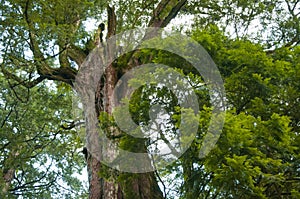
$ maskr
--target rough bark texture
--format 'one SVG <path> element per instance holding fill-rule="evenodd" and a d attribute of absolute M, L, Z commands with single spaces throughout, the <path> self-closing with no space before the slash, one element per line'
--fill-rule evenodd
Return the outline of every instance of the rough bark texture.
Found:
<path fill-rule="evenodd" d="M 87 167 L 89 172 L 89 176 L 91 176 L 89 180 L 89 198 L 95 198 L 93 199 L 102 198 L 104 197 L 100 197 L 103 195 L 103 191 L 101 182 L 102 182 L 100 178 L 98 177 L 101 166 L 100 162 L 95 158 L 91 156 L 90 157 L 87 161 Z"/>

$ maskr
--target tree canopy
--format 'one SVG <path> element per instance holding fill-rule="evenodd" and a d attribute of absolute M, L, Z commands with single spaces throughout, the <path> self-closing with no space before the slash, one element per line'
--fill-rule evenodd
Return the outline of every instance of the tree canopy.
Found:
<path fill-rule="evenodd" d="M 218 1 L 214 0 L 194 1 L 179 1 L 167 0 L 143 1 L 57 0 L 53 1 L 35 0 L 0 0 L 0 64 L 1 68 L 0 75 L 1 88 L 0 93 L 0 198 L 7 198 L 162 198 L 300 198 L 300 140 L 299 136 L 300 124 L 300 20 L 300 0 L 250 1 L 238 0 Z M 187 123 L 197 122 L 198 130 L 186 152 L 175 161 L 153 172 L 138 174 L 117 171 L 107 167 L 83 150 L 86 134 L 79 128 L 84 122 L 74 117 L 72 101 L 76 76 L 82 65 L 95 48 L 108 50 L 107 55 L 101 50 L 102 58 L 120 54 L 121 50 L 105 44 L 114 35 L 138 27 L 151 27 L 166 28 L 185 35 L 204 47 L 217 66 L 223 79 L 226 93 L 226 110 L 224 127 L 218 141 L 210 153 L 202 158 L 198 158 L 214 109 L 210 99 L 209 85 L 190 63 L 179 56 L 163 50 L 147 48 L 124 54 L 108 66 L 103 79 L 99 79 L 95 100 L 97 117 L 108 138 L 125 150 L 133 152 L 156 152 L 162 142 L 172 149 L 170 140 L 178 138 L 182 114 L 189 114 Z M 199 111 L 196 115 L 181 107 L 179 96 L 188 95 L 184 92 L 175 94 L 168 89 L 155 83 L 137 88 L 128 100 L 122 99 L 129 106 L 130 118 L 144 129 L 151 121 L 153 105 L 157 104 L 165 110 L 157 114 L 165 115 L 156 123 L 157 131 L 153 139 L 142 139 L 131 136 L 119 128 L 111 111 L 111 89 L 115 88 L 119 79 L 131 69 L 141 64 L 163 64 L 171 67 L 179 74 L 186 77 L 197 96 Z M 106 27 L 103 48 L 95 41 L 95 31 L 102 21 Z M 191 50 L 181 41 L 176 44 L 182 52 Z M 156 74 L 170 74 L 166 82 L 176 79 L 167 69 Z M 89 179 L 82 180 L 82 174 L 87 167 Z M 153 40 L 161 45 L 172 45 L 172 41 L 161 42 Z M 143 77 L 152 78 L 155 74 L 144 72 Z M 137 78 L 128 83 L 137 84 L 142 80 Z M 122 110 L 116 109 L 116 114 L 122 115 Z M 184 83 L 179 81 L 176 87 Z M 185 142 L 191 141 L 187 136 Z"/>

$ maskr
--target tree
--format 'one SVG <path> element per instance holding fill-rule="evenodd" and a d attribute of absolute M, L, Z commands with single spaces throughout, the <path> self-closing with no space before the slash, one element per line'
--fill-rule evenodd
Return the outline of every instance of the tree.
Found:
<path fill-rule="evenodd" d="M 181 193 L 181 198 L 288 198 L 299 197 L 299 170 L 296 165 L 298 164 L 299 136 L 299 115 L 293 111 L 300 108 L 295 103 L 299 97 L 299 81 L 294 81 L 299 75 L 296 71 L 298 70 L 299 46 L 279 48 L 271 52 L 265 50 L 261 44 L 256 44 L 246 39 L 230 39 L 216 26 L 209 25 L 205 28 L 192 31 L 192 36 L 206 48 L 218 65 L 221 72 L 224 77 L 228 107 L 224 128 L 216 146 L 206 158 L 199 159 L 197 155 L 202 145 L 203 137 L 206 133 L 211 110 L 207 108 L 201 109 L 198 134 L 188 151 L 176 162 L 171 166 L 163 170 L 162 174 L 178 173 L 176 179 L 170 178 L 172 182 L 177 179 L 183 179 L 182 186 L 176 187 L 176 194 Z M 204 94 L 200 99 L 205 99 Z"/>
<path fill-rule="evenodd" d="M 186 1 L 166 1 L 146 3 L 132 2 L 130 3 L 135 3 L 136 7 L 140 6 L 141 10 L 133 15 L 132 13 L 133 9 L 137 10 L 134 6 L 130 6 L 128 10 L 121 10 L 130 2 L 120 3 L 119 16 L 126 15 L 127 21 L 116 21 L 116 15 L 114 6 L 97 1 L 59 1 L 50 3 L 43 1 L 33 1 L 29 0 L 24 2 L 18 1 L 4 1 L 1 6 L 2 18 L 1 26 L 3 30 L 2 39 L 3 58 L 1 65 L 2 72 L 6 78 L 27 88 L 32 88 L 46 79 L 60 81 L 72 86 L 74 82 L 77 71 L 93 47 L 88 46 L 91 42 L 85 41 L 87 35 L 83 28 L 82 22 L 89 17 L 99 16 L 104 9 L 107 8 L 107 22 L 108 26 L 107 39 L 120 30 L 121 25 L 125 27 L 134 27 L 147 21 L 147 26 L 160 27 L 165 27 L 177 14 Z M 96 159 L 92 156 L 88 155 L 87 163 L 90 179 L 89 198 L 112 198 L 131 197 L 123 190 L 132 190 L 136 198 L 162 198 L 162 194 L 157 185 L 154 173 L 145 173 L 137 175 L 131 175 L 131 183 L 124 183 L 122 188 L 113 178 L 111 182 L 98 174 L 102 172 L 104 166 Z M 111 103 L 112 91 L 117 80 L 117 69 L 111 64 L 105 72 L 105 81 L 103 85 L 99 84 L 99 88 L 103 91 L 103 96 L 97 95 L 96 98 L 97 107 L 103 107 L 94 111 L 99 116 L 104 111 L 111 115 Z M 128 61 L 128 63 L 134 63 L 132 56 Z M 147 16 L 150 12 L 154 12 L 151 17 Z M 100 104 L 104 101 L 109 102 L 106 104 Z"/>
<path fill-rule="evenodd" d="M 299 138 L 296 136 L 299 130 L 298 113 L 296 109 L 299 91 L 297 83 L 298 75 L 295 71 L 299 68 L 299 24 L 298 1 L 206 1 L 175 1 L 171 0 L 151 1 L 110 1 L 112 2 L 71 0 L 49 2 L 41 0 L 27 1 L 10 0 L 1 2 L 1 72 L 8 82 L 12 92 L 18 89 L 36 89 L 49 79 L 62 83 L 64 88 L 73 87 L 76 76 L 95 46 L 94 37 L 85 30 L 84 21 L 95 18 L 107 24 L 107 41 L 118 33 L 138 26 L 165 28 L 178 13 L 191 14 L 195 17 L 195 32 L 190 32 L 194 39 L 205 47 L 218 65 L 226 83 L 229 106 L 228 118 L 217 148 L 206 160 L 196 158 L 207 129 L 207 123 L 211 116 L 211 106 L 209 102 L 208 85 L 203 85 L 203 79 L 190 66 L 187 62 L 174 55 L 157 49 L 139 50 L 126 54 L 107 66 L 104 75 L 94 87 L 96 88 L 95 110 L 92 112 L 97 116 L 111 139 L 128 150 L 144 150 L 148 140 L 135 139 L 129 136 L 124 136 L 122 130 L 117 128 L 112 117 L 112 101 L 113 91 L 120 77 L 134 67 L 146 63 L 164 63 L 180 69 L 179 73 L 186 75 L 196 88 L 199 99 L 201 117 L 197 138 L 184 156 L 175 163 L 178 173 L 182 172 L 183 185 L 182 193 L 185 198 L 206 197 L 232 197 L 247 194 L 271 198 L 273 193 L 297 194 L 298 186 L 294 178 L 292 183 L 287 176 L 298 176 L 297 157 Z M 122 173 L 108 168 L 89 153 L 87 157 L 87 165 L 89 173 L 89 198 L 162 198 L 163 195 L 157 184 L 157 175 L 153 172 L 138 174 Z M 150 104 L 164 97 L 169 103 L 163 107 L 173 114 L 168 131 L 175 133 L 180 119 L 180 109 L 172 93 L 152 87 L 138 89 L 133 95 L 133 99 L 129 102 L 134 122 L 148 124 Z M 98 48 L 101 60 L 111 60 L 121 50 L 105 44 Z M 257 18 L 262 21 L 262 26 L 258 28 L 257 34 L 249 31 Z M 235 40 L 231 40 L 222 33 L 217 26 L 226 31 L 232 30 Z M 292 165 L 292 169 L 284 175 L 285 181 L 273 173 L 283 171 Z M 4 182 L 10 176 L 15 167 L 7 168 L 3 174 Z M 153 38 L 159 32 L 150 33 L 145 32 L 145 40 Z M 21 149 L 7 149 L 14 157 Z M 292 184 L 287 191 L 277 187 L 287 187 L 288 182 Z M 165 173 L 174 172 L 174 168 L 167 167 Z M 144 96 L 158 95 L 153 101 Z M 62 126 L 67 129 L 77 126 L 71 122 L 69 126 Z M 224 187 L 218 183 L 218 179 L 228 184 Z M 262 132 L 266 134 L 263 138 L 255 136 Z M 239 132 L 245 132 L 245 136 L 236 136 Z M 276 142 L 272 143 L 272 136 L 276 136 Z M 293 130 L 288 129 L 289 120 Z M 182 44 L 182 50 L 189 50 Z M 248 143 L 246 138 L 254 139 Z M 4 119 L 6 125 L 12 125 Z M 255 45 L 251 41 L 261 43 Z M 60 122 L 53 119 L 54 124 Z M 232 178 L 232 174 L 236 174 L 236 178 Z M 261 176 L 268 180 L 260 180 Z M 239 141 L 246 145 L 240 146 Z M 89 120 L 85 125 L 89 127 Z M 273 20 L 274 15 L 279 17 Z M 233 140 L 238 137 L 238 142 Z M 78 90 L 81 95 L 85 94 Z"/>
<path fill-rule="evenodd" d="M 73 130 L 68 130 L 72 117 L 68 107 L 71 102 L 70 94 L 61 89 L 55 92 L 55 86 L 51 89 L 47 85 L 42 83 L 38 86 L 29 90 L 16 85 L 12 82 L 6 80 L 1 74 L 0 78 L 2 87 L 0 92 L 1 100 L 0 105 L 1 109 L 0 113 L 1 117 L 1 151 L 0 149 L 1 159 L 1 198 L 16 198 L 16 196 L 21 196 L 27 198 L 35 198 L 40 197 L 44 198 L 63 197 L 84 197 L 86 193 L 82 183 L 72 174 L 82 171 L 84 162 L 78 148 L 81 147 L 81 143 L 77 138 L 77 133 Z"/>

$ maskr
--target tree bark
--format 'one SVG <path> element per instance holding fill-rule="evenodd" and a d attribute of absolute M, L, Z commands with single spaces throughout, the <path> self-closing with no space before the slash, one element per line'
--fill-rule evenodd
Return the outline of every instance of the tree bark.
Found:
<path fill-rule="evenodd" d="M 89 199 L 121 199 L 125 198 L 156 199 L 163 198 L 163 195 L 158 186 L 154 172 L 135 174 L 125 173 L 109 169 L 99 161 L 99 157 L 94 157 L 89 152 L 87 163 L 89 173 L 90 189 Z M 113 105 L 113 92 L 118 79 L 116 70 L 111 63 L 104 72 L 104 78 L 102 77 L 96 86 L 95 95 L 95 113 L 98 119 L 102 110 L 109 115 L 112 115 Z M 107 158 L 114 155 L 115 151 L 109 151 L 109 149 L 101 150 L 101 146 L 94 140 L 93 145 L 100 149 L 101 157 L 108 156 Z M 118 135 L 120 132 L 113 126 L 107 128 L 112 132 L 108 132 L 112 135 Z M 113 173 L 111 177 L 108 180 L 105 172 Z M 104 50 L 99 53 L 103 53 L 102 57 L 104 58 Z M 119 176 L 123 180 L 118 180 Z M 105 53 L 106 56 L 111 53 Z M 104 154 L 103 151 L 107 151 Z"/>
<path fill-rule="evenodd" d="M 87 164 L 89 173 L 90 191 L 89 199 L 94 199 L 147 199 L 160 199 L 164 197 L 158 185 L 154 172 L 142 173 L 138 174 L 132 173 L 117 172 L 117 176 L 113 176 L 110 180 L 101 175 L 102 170 L 105 166 L 98 160 L 89 154 L 88 157 Z M 113 99 L 112 99 L 115 86 L 118 80 L 117 71 L 111 63 L 104 71 L 100 71 L 104 73 L 104 77 L 98 77 L 98 84 L 95 88 L 95 98 L 93 103 L 96 104 L 94 112 L 98 118 L 101 112 L 103 111 L 110 115 L 112 114 L 113 103 Z M 181 8 L 186 2 L 186 0 L 178 1 L 166 0 L 162 0 L 154 12 L 154 15 L 147 26 L 152 27 L 164 27 L 174 18 Z M 108 38 L 116 34 L 116 16 L 113 7 L 108 7 L 107 11 L 108 13 L 108 29 L 107 38 Z M 109 64 L 116 50 L 114 43 L 109 46 L 105 46 L 107 48 L 101 51 L 102 63 L 107 59 Z M 172 4 L 172 8 L 167 14 L 163 11 Z M 137 63 L 140 61 L 131 59 L 128 63 Z M 109 132 L 113 135 L 121 132 Z M 110 130 L 114 131 L 115 127 L 110 128 Z M 133 67 L 128 65 L 127 69 Z M 108 155 L 106 154 L 101 154 L 101 156 Z M 122 73 L 126 72 L 126 68 Z M 113 151 L 108 153 L 114 153 Z M 102 153 L 101 149 L 100 153 Z"/>

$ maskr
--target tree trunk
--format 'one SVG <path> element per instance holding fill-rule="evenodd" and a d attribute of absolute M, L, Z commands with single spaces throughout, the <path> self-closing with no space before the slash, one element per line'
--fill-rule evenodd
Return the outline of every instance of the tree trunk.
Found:
<path fill-rule="evenodd" d="M 102 61 L 108 57 L 109 50 L 104 53 L 103 47 L 98 48 L 88 57 L 86 62 L 81 66 L 81 70 L 77 76 L 75 88 L 81 97 L 85 113 L 86 125 L 87 147 L 87 166 L 89 177 L 89 193 L 89 199 L 130 199 L 134 198 L 139 199 L 156 199 L 163 198 L 163 194 L 159 188 L 157 182 L 154 172 L 142 173 L 127 173 L 110 168 L 101 162 L 102 159 L 111 159 L 118 156 L 117 151 L 109 148 L 104 148 L 103 144 L 100 140 L 98 129 L 99 117 L 102 111 L 109 116 L 111 116 L 114 105 L 113 98 L 114 89 L 118 80 L 116 68 L 111 64 L 102 72 L 104 61 Z M 120 131 L 114 126 L 109 126 L 105 128 L 112 137 L 120 135 Z M 107 138 L 111 141 L 113 141 L 113 138 Z M 96 82 L 97 86 L 92 84 Z M 103 136 L 106 136 L 107 132 Z M 104 121 L 99 121 L 103 123 Z"/>
<path fill-rule="evenodd" d="M 118 80 L 117 70 L 113 65 L 111 61 L 115 54 L 116 47 L 114 44 L 106 45 L 100 44 L 100 48 L 97 48 L 92 55 L 89 55 L 84 64 L 81 65 L 79 74 L 77 74 L 75 88 L 83 100 L 84 98 L 83 106 L 85 110 L 86 124 L 86 133 L 88 144 L 93 146 L 88 147 L 87 162 L 89 176 L 90 190 L 89 199 L 159 199 L 164 197 L 158 185 L 154 172 L 140 173 L 127 173 L 120 171 L 113 170 L 101 162 L 102 158 L 111 159 L 119 154 L 114 150 L 107 149 L 107 146 L 100 146 L 98 138 L 99 134 L 97 127 L 98 119 L 102 112 L 106 113 L 110 117 L 114 106 L 113 97 L 114 89 Z M 186 2 L 186 0 L 177 1 L 173 0 L 162 0 L 157 6 L 151 19 L 148 25 L 150 27 L 158 27 L 163 28 L 175 17 L 181 8 Z M 108 28 L 107 39 L 116 34 L 116 16 L 113 7 L 108 7 Z M 114 126 L 105 127 L 111 136 L 117 136 L 122 133 Z M 138 58 L 131 58 L 127 63 L 138 63 Z M 173 7 L 167 13 L 163 11 L 169 7 Z M 150 35 L 145 35 L 145 40 L 155 35 Z M 128 65 L 123 71 L 129 70 L 132 66 Z M 110 63 L 105 69 L 105 72 L 103 67 Z M 146 164 L 150 165 L 150 160 Z M 133 165 L 136 166 L 143 166 L 141 165 Z M 104 145 L 108 143 L 101 143 Z M 95 84 L 95 79 L 97 83 Z"/>
<path fill-rule="evenodd" d="M 113 109 L 112 96 L 115 85 L 118 79 L 116 70 L 113 65 L 109 65 L 105 72 L 100 70 L 105 66 L 104 59 L 110 54 L 114 54 L 115 49 L 114 46 L 107 46 L 108 49 L 106 54 L 98 48 L 96 50 L 99 56 L 86 58 L 87 54 L 86 49 L 80 47 L 70 42 L 74 39 L 64 38 L 68 36 L 75 36 L 76 32 L 80 25 L 80 19 L 79 15 L 73 17 L 65 15 L 65 19 L 58 23 L 56 19 L 54 20 L 56 25 L 71 25 L 66 34 L 58 34 L 60 38 L 56 41 L 59 46 L 60 53 L 52 57 L 45 55 L 41 47 L 43 38 L 39 38 L 40 28 L 37 24 L 44 21 L 31 20 L 35 18 L 33 10 L 36 6 L 33 1 L 26 1 L 20 10 L 24 16 L 25 29 L 27 29 L 26 36 L 28 33 L 29 45 L 34 57 L 34 63 L 36 67 L 37 78 L 31 81 L 25 81 L 17 75 L 13 74 L 3 68 L 2 71 L 8 79 L 12 79 L 21 84 L 27 88 L 31 88 L 46 79 L 58 81 L 66 83 L 75 88 L 81 97 L 85 112 L 86 126 L 86 137 L 89 143 L 86 152 L 86 158 L 89 176 L 90 187 L 89 188 L 90 194 L 89 198 L 96 199 L 133 198 L 140 198 L 144 199 L 149 198 L 163 198 L 162 193 L 159 188 L 153 172 L 137 174 L 115 172 L 108 168 L 101 160 L 105 156 L 116 156 L 113 149 L 111 152 L 106 150 L 106 146 L 100 146 L 98 127 L 98 122 L 99 115 L 103 112 L 110 116 Z M 177 1 L 175 0 L 161 0 L 157 4 L 152 16 L 147 27 L 158 27 L 163 28 L 175 17 L 181 8 L 188 1 L 184 0 Z M 108 6 L 108 30 L 107 39 L 116 33 L 116 15 L 113 7 Z M 58 56 L 60 67 L 52 66 L 48 59 Z M 12 178 L 12 171 L 5 173 L 3 177 L 8 183 Z M 121 133 L 113 126 L 107 126 L 112 135 Z M 73 67 L 70 60 L 74 61 L 80 69 L 78 73 Z M 45 18 L 46 25 L 50 22 Z M 137 60 L 130 60 L 134 64 Z M 109 171 L 112 175 L 107 175 L 107 171 Z M 103 73 L 105 78 L 100 77 Z M 52 39 L 56 40 L 57 35 Z M 31 75 L 36 73 L 32 71 Z M 107 151 L 104 154 L 103 149 Z"/>

